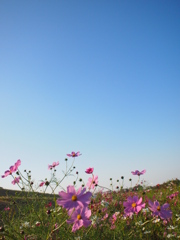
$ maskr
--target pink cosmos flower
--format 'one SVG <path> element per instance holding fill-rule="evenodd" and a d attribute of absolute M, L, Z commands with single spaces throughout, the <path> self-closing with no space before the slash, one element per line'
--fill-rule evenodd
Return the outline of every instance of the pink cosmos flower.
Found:
<path fill-rule="evenodd" d="M 102 219 L 101 218 L 102 221 L 108 218 L 109 215 L 106 213 Z"/>
<path fill-rule="evenodd" d="M 178 191 L 168 196 L 167 197 L 167 198 L 172 199 L 176 197 L 179 193 Z"/>
<path fill-rule="evenodd" d="M 134 171 L 130 172 L 134 175 L 138 175 L 138 176 L 142 175 L 147 171 L 145 169 L 141 171 L 141 172 L 137 170 L 136 169 L 134 173 Z"/>
<path fill-rule="evenodd" d="M 40 187 L 44 186 L 45 182 L 43 181 L 39 184 L 39 188 Z"/>
<path fill-rule="evenodd" d="M 11 209 L 8 207 L 3 209 L 6 211 L 9 211 Z"/>
<path fill-rule="evenodd" d="M 139 200 L 137 196 L 132 196 L 134 197 L 129 197 L 127 198 L 127 202 L 123 202 L 123 207 L 124 205 L 125 209 L 124 211 L 126 216 L 130 216 L 134 213 L 136 213 L 137 214 L 140 210 L 141 212 L 141 209 L 145 207 L 145 203 L 142 203 L 142 196 Z"/>
<path fill-rule="evenodd" d="M 53 162 L 52 165 L 48 165 L 48 170 L 52 170 L 50 169 L 54 168 L 59 165 L 59 161 L 55 162 Z"/>
<path fill-rule="evenodd" d="M 114 225 L 117 219 L 117 215 L 115 214 L 113 214 L 111 218 L 108 220 L 110 221 L 112 225 Z"/>
<path fill-rule="evenodd" d="M 87 168 L 85 172 L 88 174 L 89 174 L 93 173 L 94 169 L 95 168 L 88 168 L 88 170 Z"/>
<path fill-rule="evenodd" d="M 68 157 L 77 157 L 83 154 L 80 154 L 79 150 L 77 153 L 73 152 L 70 153 L 72 154 L 67 154 Z"/>
<path fill-rule="evenodd" d="M 149 208 L 153 213 L 153 215 L 158 216 L 162 219 L 167 219 L 172 217 L 172 212 L 171 210 L 167 210 L 169 209 L 169 205 L 170 204 L 166 203 L 161 206 L 160 205 L 158 201 L 157 200 L 153 202 L 152 203 L 149 199 Z"/>
<path fill-rule="evenodd" d="M 48 208 L 52 206 L 52 202 L 50 202 L 44 206 L 46 207 L 47 208 Z"/>
<path fill-rule="evenodd" d="M 58 228 L 58 223 L 55 223 L 54 227 L 57 228 Z"/>
<path fill-rule="evenodd" d="M 12 173 L 17 171 L 18 167 L 21 165 L 21 161 L 19 158 L 16 163 L 12 166 L 10 166 L 9 170 L 5 171 L 4 174 L 3 176 L 2 174 L 2 178 L 7 177 L 7 176 L 12 174 Z"/>
<path fill-rule="evenodd" d="M 90 199 L 92 195 L 92 193 L 90 192 L 86 192 L 85 194 L 86 188 L 81 189 L 83 188 L 80 187 L 78 191 L 75 190 L 74 186 L 68 186 L 67 189 L 67 193 L 63 191 L 59 192 L 60 199 L 57 199 L 57 204 L 64 207 L 65 208 L 69 210 L 72 208 L 77 208 L 78 206 L 82 207 L 86 207 L 90 203 Z"/>
<path fill-rule="evenodd" d="M 11 182 L 14 186 L 16 183 L 20 183 L 19 182 L 21 178 L 22 177 L 15 177 L 13 181 Z"/>
<path fill-rule="evenodd" d="M 72 228 L 72 232 L 74 232 L 83 226 L 85 227 L 89 227 L 87 226 L 91 225 L 91 221 L 89 219 L 91 215 L 91 209 L 90 211 L 87 207 L 81 208 L 82 207 L 77 207 L 74 211 L 74 209 L 69 210 L 68 213 L 70 217 L 69 221 L 68 219 L 67 222 L 69 224 L 70 224 L 74 223 Z"/>
<path fill-rule="evenodd" d="M 90 189 L 94 189 L 95 185 L 98 184 L 98 176 L 93 176 L 93 177 L 88 179 L 88 182 L 86 186 Z"/>
<path fill-rule="evenodd" d="M 19 158 L 16 163 L 14 165 L 14 169 L 16 172 L 18 168 L 21 164 L 21 160 Z"/>

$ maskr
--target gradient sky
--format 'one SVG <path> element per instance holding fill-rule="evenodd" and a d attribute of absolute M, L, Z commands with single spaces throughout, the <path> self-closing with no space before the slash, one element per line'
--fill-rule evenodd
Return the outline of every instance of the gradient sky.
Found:
<path fill-rule="evenodd" d="M 83 172 L 89 167 L 94 167 L 94 174 L 99 176 L 99 184 L 108 187 L 110 183 L 109 178 L 113 177 L 114 187 L 117 179 L 124 175 L 125 181 L 125 186 L 130 186 L 128 179 L 132 178 L 135 185 L 138 176 L 132 176 L 131 171 L 147 169 L 147 173 L 143 177 L 151 186 L 175 178 L 180 178 L 180 27 L 180 0 L 153 0 L 149 1 L 139 0 L 118 1 L 92 0 L 49 1 L 47 0 L 29 1 L 0 0 L 0 6 L 0 150 L 1 176 L 18 158 L 22 160 L 21 171 L 25 169 L 32 171 L 32 177 L 36 182 L 50 176 L 47 166 L 55 161 L 61 162 L 57 169 L 57 177 L 61 178 L 65 169 L 65 162 L 66 154 L 72 151 L 80 151 L 83 155 L 76 159 L 75 165 L 80 177 L 86 182 L 89 176 Z M 12 179 L 10 176 L 4 179 L 0 178 L 0 187 L 18 189 L 11 184 Z M 75 181 L 73 176 L 64 181 L 64 187 Z"/>

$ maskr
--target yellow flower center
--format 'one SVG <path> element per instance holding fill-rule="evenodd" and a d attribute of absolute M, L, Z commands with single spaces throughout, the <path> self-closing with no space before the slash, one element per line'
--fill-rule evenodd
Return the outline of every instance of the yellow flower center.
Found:
<path fill-rule="evenodd" d="M 157 210 L 160 211 L 160 206 L 159 207 L 158 205 Z"/>
<path fill-rule="evenodd" d="M 72 201 L 76 201 L 77 200 L 77 196 L 75 195 L 72 196 Z"/>
<path fill-rule="evenodd" d="M 136 203 L 132 203 L 132 206 L 133 208 L 136 207 Z"/>
<path fill-rule="evenodd" d="M 75 153 L 72 154 L 74 158 L 76 155 Z"/>
<path fill-rule="evenodd" d="M 80 214 L 78 214 L 77 217 L 78 221 L 79 220 L 82 218 Z"/>

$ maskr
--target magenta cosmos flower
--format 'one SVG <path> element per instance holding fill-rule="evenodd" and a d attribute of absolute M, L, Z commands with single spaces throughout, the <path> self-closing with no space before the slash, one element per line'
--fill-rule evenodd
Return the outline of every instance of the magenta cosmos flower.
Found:
<path fill-rule="evenodd" d="M 132 196 L 134 197 L 129 197 L 127 198 L 127 202 L 123 202 L 123 206 L 125 207 L 124 213 L 125 211 L 125 215 L 133 215 L 131 214 L 135 213 L 137 214 L 140 210 L 141 212 L 141 209 L 145 207 L 145 203 L 142 203 L 142 196 L 139 200 L 137 196 Z"/>
<path fill-rule="evenodd" d="M 149 208 L 153 213 L 153 215 L 158 216 L 162 219 L 167 219 L 172 217 L 172 211 L 167 209 L 169 209 L 169 204 L 167 203 L 163 204 L 165 205 L 160 206 L 159 202 L 157 200 L 153 202 L 149 200 Z"/>
<path fill-rule="evenodd" d="M 94 188 L 98 183 L 98 176 L 93 176 L 93 177 L 88 179 L 88 182 L 86 186 L 90 189 L 94 189 Z"/>
<path fill-rule="evenodd" d="M 19 182 L 21 178 L 22 177 L 15 177 L 13 181 L 11 182 L 14 186 L 16 183 L 20 183 Z"/>
<path fill-rule="evenodd" d="M 67 222 L 69 224 L 70 224 L 74 223 L 72 228 L 72 232 L 74 232 L 83 226 L 85 227 L 89 227 L 87 226 L 91 225 L 91 221 L 89 219 L 91 215 L 91 209 L 90 211 L 87 207 L 81 208 L 82 207 L 77 207 L 74 211 L 74 209 L 69 210 L 68 213 L 70 217 L 69 221 L 68 219 Z"/>
<path fill-rule="evenodd" d="M 41 187 L 45 185 L 45 182 L 43 180 L 39 185 L 39 187 Z"/>
<path fill-rule="evenodd" d="M 136 172 L 132 171 L 131 173 L 134 175 L 138 175 L 139 176 L 144 174 L 145 172 L 146 174 L 146 170 L 145 169 L 141 171 L 141 172 L 137 170 L 134 171 Z"/>
<path fill-rule="evenodd" d="M 68 157 L 77 157 L 83 154 L 80 154 L 79 150 L 77 153 L 73 152 L 70 153 L 72 154 L 67 154 Z"/>
<path fill-rule="evenodd" d="M 178 191 L 166 197 L 170 199 L 174 199 L 179 193 Z"/>
<path fill-rule="evenodd" d="M 94 169 L 95 168 L 88 168 L 88 170 L 87 168 L 85 172 L 88 174 L 89 174 L 93 173 Z"/>
<path fill-rule="evenodd" d="M 12 166 L 10 166 L 9 170 L 5 171 L 4 174 L 3 176 L 2 174 L 2 178 L 7 177 L 7 176 L 12 174 L 12 173 L 17 171 L 18 167 L 21 165 L 21 161 L 19 158 L 16 163 Z"/>
<path fill-rule="evenodd" d="M 65 208 L 69 210 L 72 208 L 77 208 L 78 206 L 82 207 L 86 207 L 90 203 L 90 199 L 92 195 L 92 193 L 90 192 L 86 192 L 85 194 L 86 188 L 81 189 L 83 188 L 80 187 L 78 191 L 75 190 L 74 186 L 68 186 L 67 189 L 67 193 L 63 191 L 59 192 L 60 199 L 57 199 L 57 204 L 64 207 Z"/>
<path fill-rule="evenodd" d="M 51 170 L 53 168 L 54 168 L 59 165 L 59 161 L 55 162 L 53 162 L 52 165 L 48 165 L 48 169 Z"/>

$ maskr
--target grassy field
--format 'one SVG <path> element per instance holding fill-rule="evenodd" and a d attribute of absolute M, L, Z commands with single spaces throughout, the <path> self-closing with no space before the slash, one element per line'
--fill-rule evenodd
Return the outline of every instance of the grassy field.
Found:
<path fill-rule="evenodd" d="M 176 179 L 154 187 L 143 188 L 142 186 L 137 186 L 132 189 L 123 189 L 115 191 L 101 192 L 97 193 L 95 197 L 91 197 L 88 207 L 91 211 L 90 219 L 91 223 L 87 228 L 83 227 L 80 228 L 76 231 L 72 232 L 72 224 L 69 224 L 65 221 L 70 218 L 66 209 L 58 205 L 56 201 L 58 197 L 57 195 L 44 194 L 0 189 L 0 216 L 1 222 L 0 235 L 0 239 L 43 239 L 41 240 L 50 239 L 74 239 L 78 240 L 83 239 L 137 239 L 173 239 L 180 238 L 180 199 L 179 194 L 180 184 L 180 180 Z M 148 202 L 150 200 L 159 202 L 161 206 L 166 203 L 169 203 L 169 208 L 172 212 L 172 217 L 168 219 L 164 219 L 159 216 L 155 216 L 149 207 Z M 134 198 L 132 197 L 137 196 L 139 200 L 142 196 L 142 203 L 146 205 L 138 213 L 130 214 L 129 216 L 125 215 L 125 207 L 123 203 L 127 201 L 128 197 Z"/>
<path fill-rule="evenodd" d="M 61 184 L 67 176 L 71 176 L 75 168 L 74 163 L 75 158 L 81 154 L 73 152 L 67 155 L 74 159 L 68 168 L 68 158 L 65 159 L 66 169 L 64 175 L 61 179 L 56 179 L 56 168 L 60 162 L 53 162 L 53 164 L 48 166 L 51 175 L 49 179 L 42 180 L 38 185 L 32 180 L 31 171 L 24 170 L 23 175 L 19 169 L 22 160 L 19 160 L 12 166 L 3 173 L 2 178 L 7 177 L 13 179 L 12 184 L 19 186 L 20 191 L 7 190 L 0 187 L 0 240 L 15 240 L 106 240 L 141 240 L 177 239 L 180 238 L 180 180 L 175 179 L 153 187 L 147 186 L 140 179 L 141 175 L 145 174 L 146 170 L 131 172 L 133 175 L 137 175 L 137 182 L 135 186 L 132 186 L 132 180 L 129 179 L 131 186 L 127 189 L 123 188 L 125 178 L 121 175 L 121 184 L 118 179 L 115 186 L 110 178 L 110 184 L 111 190 L 98 185 L 98 176 L 93 174 L 94 168 L 88 168 L 85 172 L 91 175 L 86 183 L 80 178 L 78 172 L 74 173 L 75 181 L 64 189 Z M 59 195 L 53 193 L 59 189 Z M 80 183 L 81 187 L 77 187 L 77 181 Z M 46 193 L 47 189 L 51 194 Z"/>

